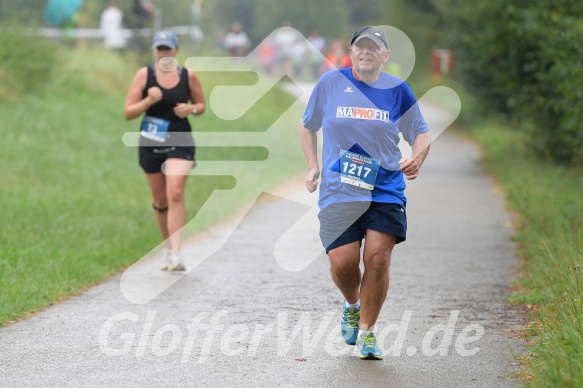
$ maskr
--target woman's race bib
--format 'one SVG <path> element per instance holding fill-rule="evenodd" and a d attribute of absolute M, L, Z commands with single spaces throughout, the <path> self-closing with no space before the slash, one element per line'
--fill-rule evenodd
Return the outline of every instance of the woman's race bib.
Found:
<path fill-rule="evenodd" d="M 141 130 L 141 136 L 159 142 L 165 142 L 168 134 L 169 125 L 169 121 L 154 117 L 146 115 L 142 121 Z"/>

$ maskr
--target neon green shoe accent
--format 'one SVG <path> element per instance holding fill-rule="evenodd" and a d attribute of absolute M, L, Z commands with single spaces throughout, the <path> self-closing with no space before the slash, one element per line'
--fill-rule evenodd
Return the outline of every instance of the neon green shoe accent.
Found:
<path fill-rule="evenodd" d="M 357 338 L 356 345 L 359 350 L 361 359 L 374 360 L 383 360 L 382 351 L 377 345 L 377 340 L 373 332 L 364 332 L 366 333 Z"/>
<path fill-rule="evenodd" d="M 346 343 L 349 345 L 355 345 L 358 334 L 360 322 L 360 309 L 352 308 L 347 308 L 344 303 L 342 322 L 341 320 L 341 334 L 344 341 Z"/>
<path fill-rule="evenodd" d="M 177 264 L 170 265 L 166 267 L 166 270 L 171 271 L 186 271 L 185 265 L 181 263 L 177 263 Z"/>
<path fill-rule="evenodd" d="M 161 270 L 170 271 L 186 271 L 185 265 L 184 264 L 181 259 L 179 254 L 173 253 L 167 251 L 165 254 L 164 261 L 164 265 L 160 268 Z"/>

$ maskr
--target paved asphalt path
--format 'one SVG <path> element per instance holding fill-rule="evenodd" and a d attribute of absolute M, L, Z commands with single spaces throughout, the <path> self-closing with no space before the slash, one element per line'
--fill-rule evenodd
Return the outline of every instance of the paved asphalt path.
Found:
<path fill-rule="evenodd" d="M 327 257 L 320 250 L 314 206 L 316 198 L 303 190 L 303 174 L 292 182 L 258 198 L 236 225 L 220 225 L 188 242 L 184 250 L 191 271 L 182 277 L 157 270 L 161 258 L 156 256 L 138 263 L 144 280 L 126 286 L 140 292 L 169 280 L 167 289 L 148 303 L 138 304 L 129 301 L 120 287 L 121 275 L 108 280 L 81 295 L 40 312 L 27 319 L 0 329 L 0 386 L 102 386 L 131 387 L 154 386 L 306 386 L 483 387 L 520 385 L 512 376 L 517 367 L 516 356 L 524 352 L 523 342 L 516 337 L 524 316 L 505 302 L 517 262 L 510 239 L 510 217 L 504 210 L 503 201 L 479 166 L 476 146 L 446 132 L 435 141 L 419 178 L 408 185 L 408 240 L 394 249 L 390 290 L 376 328 L 386 357 L 381 361 L 362 361 L 352 353 L 354 348 L 344 344 L 339 334 L 342 298 L 331 281 Z M 220 249 L 198 265 L 189 258 L 204 250 L 212 239 L 227 240 Z"/>

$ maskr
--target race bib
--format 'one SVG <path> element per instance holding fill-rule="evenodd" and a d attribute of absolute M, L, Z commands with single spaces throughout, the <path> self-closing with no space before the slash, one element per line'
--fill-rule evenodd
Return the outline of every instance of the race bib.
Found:
<path fill-rule="evenodd" d="M 141 130 L 141 136 L 159 142 L 165 142 L 168 134 L 169 125 L 169 121 L 154 117 L 146 115 L 142 121 Z"/>
<path fill-rule="evenodd" d="M 375 186 L 377 176 L 380 166 L 380 162 L 374 158 L 357 153 L 344 150 L 340 150 L 340 164 L 341 182 L 370 190 L 373 190 Z"/>

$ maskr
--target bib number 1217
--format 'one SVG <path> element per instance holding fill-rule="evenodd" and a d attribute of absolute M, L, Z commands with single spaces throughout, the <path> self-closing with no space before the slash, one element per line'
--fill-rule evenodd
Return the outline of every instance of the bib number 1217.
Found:
<path fill-rule="evenodd" d="M 341 182 L 370 190 L 371 190 L 375 187 L 377 175 L 380 167 L 380 162 L 372 157 L 344 150 L 340 150 Z"/>

